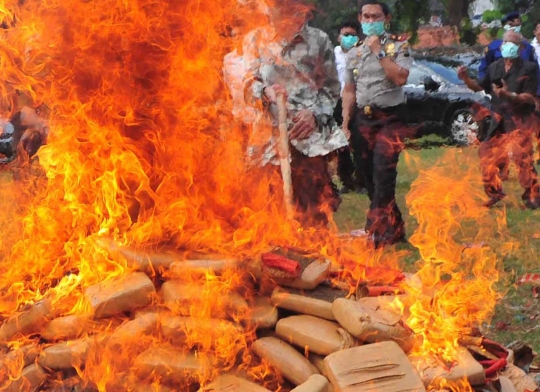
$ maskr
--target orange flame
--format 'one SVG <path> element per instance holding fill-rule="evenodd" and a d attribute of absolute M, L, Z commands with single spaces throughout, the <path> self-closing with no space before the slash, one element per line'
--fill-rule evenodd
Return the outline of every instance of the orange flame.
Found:
<path fill-rule="evenodd" d="M 407 197 L 410 213 L 418 219 L 419 226 L 409 241 L 419 249 L 422 260 L 418 263 L 419 270 L 415 277 L 406 283 L 404 289 L 408 295 L 405 300 L 410 312 L 407 323 L 420 338 L 414 353 L 423 358 L 434 357 L 449 364 L 455 360 L 460 336 L 472 334 L 474 328 L 490 318 L 497 300 L 502 296 L 494 288 L 499 279 L 497 255 L 481 243 L 498 235 L 504 227 L 505 219 L 504 210 L 490 210 L 482 205 L 483 194 L 478 167 L 474 160 L 457 150 L 449 150 L 436 166 L 421 172 Z M 477 153 L 472 148 L 469 153 Z"/>

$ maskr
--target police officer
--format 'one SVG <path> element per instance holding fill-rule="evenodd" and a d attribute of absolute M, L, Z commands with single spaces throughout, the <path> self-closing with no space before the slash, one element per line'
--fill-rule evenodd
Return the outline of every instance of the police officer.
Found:
<path fill-rule="evenodd" d="M 484 56 L 481 62 L 478 75 L 479 79 L 484 78 L 490 65 L 502 57 L 501 51 L 502 39 L 493 40 L 486 48 Z M 506 32 L 511 30 L 519 33 L 521 30 L 522 21 L 518 12 L 514 11 L 506 15 L 501 21 Z M 522 41 L 520 55 L 522 59 L 527 61 L 536 62 L 535 50 L 525 39 Z"/>
<path fill-rule="evenodd" d="M 397 174 L 397 166 L 404 138 L 410 136 L 409 131 L 404 125 L 406 99 L 403 88 L 407 80 L 412 62 L 409 51 L 409 46 L 404 37 L 399 37 L 386 33 L 386 27 L 391 19 L 388 6 L 380 1 L 359 1 L 359 17 L 366 39 L 348 53 L 345 86 L 343 93 L 343 127 L 346 134 L 350 135 L 353 149 L 365 176 L 365 182 L 371 203 L 367 218 L 366 229 L 376 248 L 404 240 L 405 236 L 404 223 L 395 199 L 395 190 Z M 355 118 L 351 119 L 355 103 L 357 107 Z"/>

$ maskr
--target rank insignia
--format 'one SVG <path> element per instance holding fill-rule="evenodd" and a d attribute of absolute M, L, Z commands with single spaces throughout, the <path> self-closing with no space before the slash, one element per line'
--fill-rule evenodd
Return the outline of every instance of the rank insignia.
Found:
<path fill-rule="evenodd" d="M 365 106 L 364 109 L 364 114 L 369 117 L 371 117 L 373 114 L 372 108 L 369 106 Z"/>
<path fill-rule="evenodd" d="M 395 44 L 392 42 L 393 43 L 388 43 L 385 47 L 385 52 L 390 56 L 394 56 L 396 52 Z"/>
<path fill-rule="evenodd" d="M 357 78 L 359 74 L 359 70 L 358 69 L 354 69 L 353 72 L 354 77 Z"/>

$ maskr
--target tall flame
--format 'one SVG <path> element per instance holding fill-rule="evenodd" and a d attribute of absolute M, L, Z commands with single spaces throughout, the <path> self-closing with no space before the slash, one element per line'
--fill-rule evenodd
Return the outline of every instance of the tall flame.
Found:
<path fill-rule="evenodd" d="M 500 296 L 495 286 L 499 279 L 498 256 L 505 251 L 502 245 L 496 253 L 489 248 L 489 241 L 500 236 L 505 226 L 505 210 L 489 210 L 482 205 L 483 195 L 477 160 L 469 155 L 477 152 L 471 148 L 467 154 L 452 150 L 447 151 L 435 166 L 421 172 L 413 184 L 407 199 L 410 214 L 417 219 L 419 225 L 409 242 L 419 249 L 421 257 L 415 279 L 409 280 L 404 289 L 409 296 L 405 300 L 410 312 L 407 323 L 419 337 L 419 343 L 415 351 L 422 358 L 434 357 L 451 364 L 456 358 L 459 338 L 473 333 L 473 329 L 489 319 Z"/>
<path fill-rule="evenodd" d="M 2 172 L 0 194 L 3 205 L 0 215 L 3 233 L 0 239 L 0 314 L 7 315 L 45 296 L 51 299 L 58 314 L 87 313 L 82 294 L 88 286 L 123 275 L 128 269 L 123 261 L 113 260 L 97 244 L 101 236 L 134 246 L 149 247 L 165 244 L 180 249 L 231 254 L 241 258 L 253 257 L 271 245 L 299 247 L 337 261 L 355 261 L 347 278 L 362 279 L 363 270 L 354 264 L 399 266 L 401 254 L 369 251 L 364 240 L 343 242 L 333 229 L 302 229 L 298 223 L 285 219 L 281 191 L 281 180 L 277 171 L 246 167 L 244 159 L 248 134 L 232 117 L 232 103 L 222 80 L 223 57 L 240 44 L 230 32 L 232 26 L 240 29 L 238 36 L 269 21 L 257 1 L 218 0 L 212 1 L 184 0 L 0 0 L 0 14 L 6 27 L 0 42 L 0 61 L 5 83 L 0 84 L 0 113 L 6 118 L 25 103 L 45 105 L 50 111 L 50 138 L 38 155 L 40 164 L 23 167 L 13 176 Z M 476 206 L 476 194 L 461 180 L 444 186 L 447 176 L 437 169 L 421 176 L 408 198 L 412 214 L 420 220 L 421 230 L 410 239 L 420 250 L 425 263 L 419 273 L 423 286 L 406 288 L 413 302 L 409 325 L 424 338 L 420 351 L 452 358 L 459 333 L 467 333 L 470 325 L 483 319 L 496 298 L 491 291 L 497 278 L 494 257 L 483 249 L 462 251 L 452 238 L 463 220 L 482 220 L 488 217 Z M 97 352 L 88 357 L 84 377 L 105 391 L 111 383 L 131 385 L 128 361 L 151 343 L 145 337 L 122 347 L 123 351 Z M 250 369 L 251 357 L 245 349 L 250 331 L 242 334 L 227 334 L 211 342 L 212 337 L 190 330 L 190 341 L 200 347 L 200 355 L 210 361 L 217 360 L 225 371 L 240 357 L 246 371 L 259 378 L 269 380 L 267 368 Z M 205 307 L 189 309 L 192 316 L 209 317 L 227 293 L 244 287 L 243 277 L 233 274 L 217 278 L 210 274 L 201 281 Z M 304 18 L 305 13 L 290 13 L 289 18 Z M 211 373 L 200 377 L 210 379 Z"/>

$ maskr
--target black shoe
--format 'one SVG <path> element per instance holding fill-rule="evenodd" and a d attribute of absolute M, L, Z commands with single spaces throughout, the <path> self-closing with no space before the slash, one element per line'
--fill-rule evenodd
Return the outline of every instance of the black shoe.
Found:
<path fill-rule="evenodd" d="M 363 194 L 361 195 L 367 194 L 367 188 L 363 187 L 356 187 L 355 192 L 359 194 Z"/>
<path fill-rule="evenodd" d="M 400 243 L 407 243 L 406 239 L 405 234 L 399 234 L 401 235 L 394 236 L 382 235 L 384 236 L 373 235 L 371 236 L 375 249 L 384 248 L 382 247 L 393 245 Z"/>
<path fill-rule="evenodd" d="M 344 185 L 340 190 L 339 192 L 341 195 L 346 194 L 353 192 L 354 188 L 347 185 Z"/>
<path fill-rule="evenodd" d="M 528 209 L 532 210 L 536 210 L 540 208 L 540 199 L 536 199 L 530 200 L 532 199 L 528 199 L 523 201 L 524 206 Z"/>
<path fill-rule="evenodd" d="M 485 207 L 490 208 L 497 204 L 500 201 L 506 197 L 506 196 L 507 195 L 502 192 L 494 196 L 491 196 L 484 204 Z"/>

